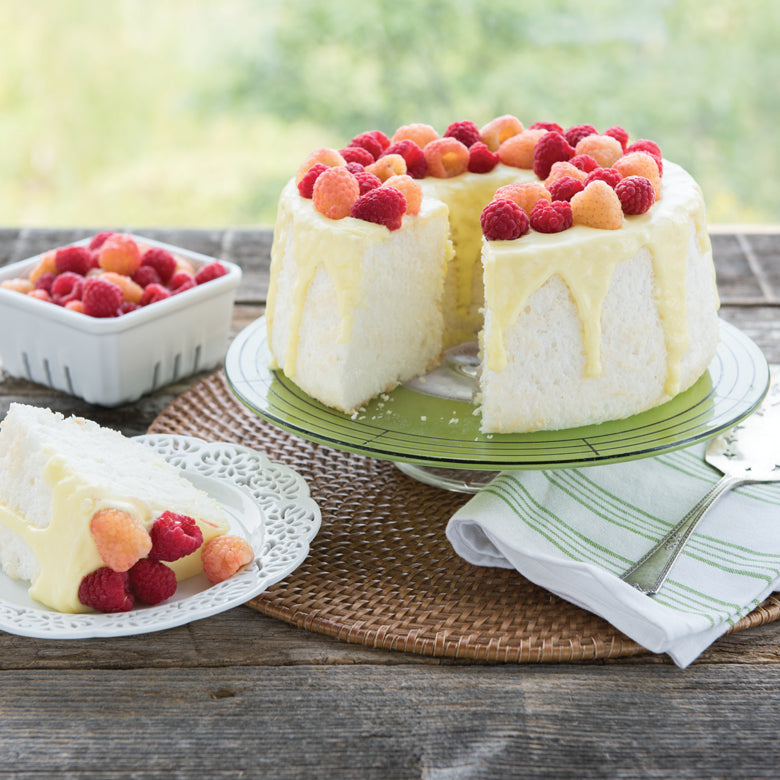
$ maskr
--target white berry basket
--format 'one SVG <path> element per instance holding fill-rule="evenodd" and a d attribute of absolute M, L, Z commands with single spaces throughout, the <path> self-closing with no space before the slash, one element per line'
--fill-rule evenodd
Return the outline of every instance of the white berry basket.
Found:
<path fill-rule="evenodd" d="M 133 401 L 165 385 L 201 371 L 217 367 L 225 356 L 236 291 L 241 279 L 241 270 L 236 264 L 220 260 L 228 274 L 115 318 L 95 318 L 0 287 L 0 364 L 7 373 L 73 395 L 91 403 L 110 407 Z M 190 261 L 196 270 L 215 258 L 136 235 L 138 244 L 163 248 Z M 43 254 L 0 268 L 0 282 L 28 275 L 40 262 Z M 89 239 L 72 244 L 88 245 Z"/>

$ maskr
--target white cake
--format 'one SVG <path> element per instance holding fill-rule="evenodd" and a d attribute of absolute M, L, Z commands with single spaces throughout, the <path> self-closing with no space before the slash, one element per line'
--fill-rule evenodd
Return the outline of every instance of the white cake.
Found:
<path fill-rule="evenodd" d="M 477 338 L 481 348 L 481 370 L 476 397 L 483 432 L 516 432 L 564 428 L 623 418 L 659 405 L 694 384 L 714 357 L 719 337 L 717 288 L 701 190 L 691 176 L 676 164 L 665 161 L 656 200 L 646 213 L 624 217 L 618 230 L 576 224 L 560 233 L 529 232 L 516 240 L 485 240 L 479 216 L 499 187 L 516 182 L 540 182 L 533 170 L 500 163 L 486 173 L 463 172 L 448 178 L 425 177 L 418 181 L 424 197 L 419 215 L 407 214 L 396 231 L 349 216 L 333 220 L 319 213 L 292 180 L 282 192 L 275 229 L 266 319 L 274 364 L 307 393 L 325 404 L 351 414 L 378 394 L 419 375 L 437 363 L 446 347 Z"/>
<path fill-rule="evenodd" d="M 0 427 L 0 566 L 9 577 L 30 581 L 29 596 L 61 613 L 90 611 L 78 600 L 78 587 L 83 577 L 104 565 L 90 532 L 90 520 L 97 511 L 111 507 L 125 511 L 149 529 L 156 518 L 166 510 L 194 517 L 206 541 L 227 531 L 228 521 L 218 504 L 183 478 L 178 471 L 148 448 L 94 422 L 76 417 L 66 418 L 47 409 L 12 403 Z M 202 571 L 199 552 L 169 564 L 180 581 Z"/>

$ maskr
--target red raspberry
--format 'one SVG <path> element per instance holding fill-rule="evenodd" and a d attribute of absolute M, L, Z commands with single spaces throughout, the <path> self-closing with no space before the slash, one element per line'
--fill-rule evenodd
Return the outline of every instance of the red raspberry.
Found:
<path fill-rule="evenodd" d="M 350 146 L 339 150 L 339 152 L 347 164 L 352 163 L 358 163 L 364 167 L 373 163 L 375 159 L 371 153 L 366 149 L 360 146 Z"/>
<path fill-rule="evenodd" d="M 169 287 L 170 292 L 174 295 L 177 295 L 181 293 L 194 288 L 197 286 L 194 280 L 194 278 L 188 275 L 188 278 L 179 284 L 174 287 Z"/>
<path fill-rule="evenodd" d="M 59 305 L 63 306 L 71 300 L 81 300 L 83 293 L 83 289 L 85 278 L 77 273 L 71 272 L 64 272 L 56 277 L 51 287 L 50 292 L 55 302 Z"/>
<path fill-rule="evenodd" d="M 498 153 L 490 151 L 489 147 L 481 141 L 477 141 L 469 147 L 469 153 L 468 170 L 473 173 L 487 173 L 494 169 L 500 160 Z"/>
<path fill-rule="evenodd" d="M 574 149 L 559 132 L 548 132 L 539 138 L 534 148 L 533 157 L 533 171 L 539 179 L 546 179 L 554 162 L 561 161 L 567 161 L 574 156 Z"/>
<path fill-rule="evenodd" d="M 176 270 L 177 264 L 176 260 L 172 253 L 164 248 L 153 247 L 146 250 L 141 257 L 140 266 L 151 266 L 156 270 L 163 284 L 167 284 Z"/>
<path fill-rule="evenodd" d="M 179 292 L 182 287 L 185 289 L 190 289 L 195 286 L 195 278 L 191 272 L 184 270 L 180 270 L 175 273 L 168 284 L 168 288 L 173 292 Z"/>
<path fill-rule="evenodd" d="M 313 195 L 313 190 L 316 178 L 329 167 L 321 163 L 315 163 L 306 173 L 297 185 L 299 193 L 303 198 L 311 199 Z"/>
<path fill-rule="evenodd" d="M 58 274 L 51 272 L 45 272 L 36 279 L 34 289 L 41 289 L 51 294 L 52 290 L 53 282 L 58 278 Z M 71 273 L 70 271 L 65 273 Z"/>
<path fill-rule="evenodd" d="M 597 134 L 596 128 L 589 124 L 582 124 L 569 127 L 564 134 L 567 141 L 572 147 L 576 147 L 578 142 L 589 135 Z"/>
<path fill-rule="evenodd" d="M 127 572 L 116 572 L 107 567 L 101 567 L 87 575 L 82 580 L 78 589 L 78 598 L 81 603 L 98 611 L 108 613 L 125 612 L 131 610 L 134 604 L 133 596 L 129 591 L 129 576 Z"/>
<path fill-rule="evenodd" d="M 55 255 L 55 263 L 58 274 L 69 271 L 85 276 L 92 266 L 92 256 L 90 250 L 85 247 L 75 246 L 71 246 L 58 249 Z"/>
<path fill-rule="evenodd" d="M 597 168 L 588 174 L 583 184 L 586 186 L 592 182 L 598 180 L 605 181 L 611 187 L 614 189 L 617 184 L 622 178 L 622 174 L 613 168 Z"/>
<path fill-rule="evenodd" d="M 177 585 L 176 575 L 173 570 L 164 563 L 146 558 L 137 562 L 129 571 L 129 587 L 137 600 L 148 605 L 155 605 L 169 598 L 175 593 Z"/>
<path fill-rule="evenodd" d="M 356 162 L 348 162 L 345 167 L 348 171 L 353 174 L 353 175 L 366 170 L 366 166 Z M 358 147 L 354 147 L 357 149 Z"/>
<path fill-rule="evenodd" d="M 481 137 L 479 129 L 476 124 L 468 120 L 465 120 L 449 124 L 442 137 L 451 137 L 455 138 L 465 145 L 467 148 L 479 141 L 481 141 Z"/>
<path fill-rule="evenodd" d="M 193 518 L 185 515 L 164 511 L 155 521 L 151 529 L 152 548 L 148 555 L 149 559 L 153 561 L 167 561 L 171 562 L 190 554 L 199 548 L 203 541 L 203 534 Z"/>
<path fill-rule="evenodd" d="M 101 318 L 106 318 L 118 316 L 120 307 L 124 299 L 124 294 L 119 286 L 98 276 L 93 276 L 85 279 L 83 287 L 82 298 L 84 306 L 84 313 L 90 316 Z"/>
<path fill-rule="evenodd" d="M 364 148 L 371 153 L 375 160 L 379 157 L 390 144 L 390 140 L 385 134 L 378 130 L 363 132 L 351 140 L 349 146 L 356 146 Z"/>
<path fill-rule="evenodd" d="M 126 314 L 141 308 L 140 304 L 125 300 L 120 307 L 120 314 Z"/>
<path fill-rule="evenodd" d="M 620 200 L 623 212 L 628 215 L 638 215 L 647 212 L 655 201 L 655 195 L 652 183 L 645 177 L 632 175 L 621 180 L 614 189 Z"/>
<path fill-rule="evenodd" d="M 99 249 L 108 238 L 113 235 L 114 231 L 104 231 L 95 235 L 91 240 L 88 246 L 89 250 L 95 250 Z"/>
<path fill-rule="evenodd" d="M 528 129 L 535 130 L 545 130 L 549 132 L 556 132 L 564 135 L 564 131 L 560 124 L 554 122 L 540 121 L 532 124 Z"/>
<path fill-rule="evenodd" d="M 401 227 L 403 216 L 406 210 L 406 199 L 400 191 L 392 187 L 377 187 L 360 196 L 351 207 L 350 216 L 359 219 L 370 222 L 384 225 L 390 230 L 395 230 Z"/>
<path fill-rule="evenodd" d="M 146 286 L 140 301 L 141 307 L 146 306 L 152 303 L 161 301 L 171 296 L 172 292 L 167 288 L 161 284 L 152 283 Z"/>
<path fill-rule="evenodd" d="M 611 136 L 620 142 L 621 146 L 625 152 L 627 146 L 629 135 L 627 131 L 620 126 L 613 126 L 604 131 L 603 135 Z"/>
<path fill-rule="evenodd" d="M 629 145 L 626 149 L 626 153 L 637 151 L 644 151 L 656 156 L 661 156 L 661 149 L 657 143 L 648 139 L 639 139 Z"/>
<path fill-rule="evenodd" d="M 483 209 L 480 219 L 483 234 L 487 240 L 515 240 L 529 231 L 529 219 L 523 208 L 513 201 L 508 199 L 499 198 L 492 201 Z"/>
<path fill-rule="evenodd" d="M 222 276 L 227 275 L 228 271 L 226 267 L 217 261 L 213 261 L 201 266 L 195 274 L 195 283 L 199 285 L 206 283 Z"/>
<path fill-rule="evenodd" d="M 570 201 L 573 196 L 584 189 L 584 185 L 582 181 L 571 176 L 565 175 L 551 183 L 548 188 L 552 197 L 552 201 Z"/>
<path fill-rule="evenodd" d="M 643 151 L 650 155 L 656 162 L 658 166 L 659 174 L 663 176 L 663 162 L 661 150 L 657 143 L 651 140 L 645 139 L 639 139 L 625 148 L 624 153 L 628 154 L 632 152 Z"/>
<path fill-rule="evenodd" d="M 362 195 L 372 189 L 381 186 L 382 181 L 375 175 L 365 170 L 354 174 L 358 182 L 360 193 Z"/>
<path fill-rule="evenodd" d="M 567 229 L 572 226 L 572 210 L 569 201 L 559 200 L 551 202 L 542 199 L 536 203 L 530 214 L 530 225 L 532 229 L 544 233 L 556 233 Z"/>
<path fill-rule="evenodd" d="M 427 161 L 424 153 L 417 143 L 409 139 L 403 139 L 393 143 L 383 152 L 383 156 L 391 154 L 399 154 L 404 158 L 407 168 L 407 174 L 415 178 L 420 179 L 425 177 L 427 172 Z"/>
<path fill-rule="evenodd" d="M 588 173 L 600 167 L 598 162 L 591 155 L 585 154 L 579 154 L 581 155 L 576 155 L 569 160 L 570 163 L 584 172 Z"/>
<path fill-rule="evenodd" d="M 134 282 L 143 288 L 147 287 L 150 284 L 162 284 L 162 281 L 156 269 L 151 266 L 145 266 L 141 265 L 134 273 L 131 278 Z"/>
<path fill-rule="evenodd" d="M 231 577 L 254 559 L 254 551 L 247 541 L 238 536 L 230 535 L 223 535 L 211 539 L 202 549 L 201 556 L 204 572 L 209 581 L 215 584 L 223 581 Z"/>

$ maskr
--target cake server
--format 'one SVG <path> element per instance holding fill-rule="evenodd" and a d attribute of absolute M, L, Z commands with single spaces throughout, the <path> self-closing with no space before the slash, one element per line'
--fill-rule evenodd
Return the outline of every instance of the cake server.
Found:
<path fill-rule="evenodd" d="M 664 538 L 641 559 L 621 575 L 621 579 L 648 595 L 655 595 L 664 583 L 671 569 L 695 528 L 717 500 L 728 491 L 742 484 L 780 481 L 780 381 L 773 381 L 767 396 L 758 410 L 724 434 L 711 440 L 706 447 L 705 460 L 724 475 Z"/>

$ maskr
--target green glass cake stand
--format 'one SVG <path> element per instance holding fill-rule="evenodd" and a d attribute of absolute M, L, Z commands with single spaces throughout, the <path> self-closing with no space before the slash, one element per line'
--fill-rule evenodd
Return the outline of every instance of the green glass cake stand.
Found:
<path fill-rule="evenodd" d="M 694 386 L 659 407 L 625 419 L 570 429 L 516 434 L 486 434 L 479 431 L 480 418 L 472 399 L 478 367 L 475 344 L 464 344 L 447 352 L 441 366 L 420 380 L 414 380 L 372 400 L 357 414 L 349 415 L 327 407 L 303 392 L 280 371 L 271 370 L 265 319 L 260 318 L 239 333 L 226 355 L 225 374 L 232 392 L 247 407 L 272 424 L 308 440 L 361 455 L 393 461 L 405 473 L 422 482 L 461 492 L 475 492 L 502 470 L 570 468 L 619 462 L 653 456 L 709 439 L 730 428 L 757 408 L 766 394 L 770 379 L 768 363 L 759 348 L 735 327 L 721 320 L 721 340 L 711 365 Z"/>

